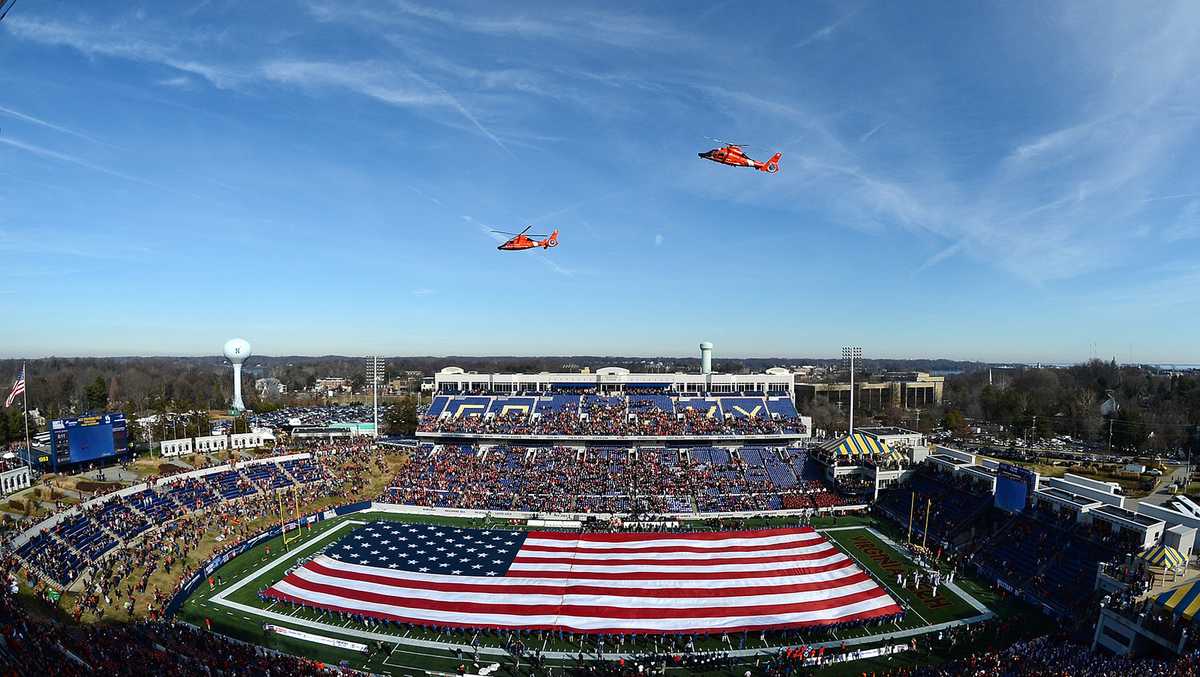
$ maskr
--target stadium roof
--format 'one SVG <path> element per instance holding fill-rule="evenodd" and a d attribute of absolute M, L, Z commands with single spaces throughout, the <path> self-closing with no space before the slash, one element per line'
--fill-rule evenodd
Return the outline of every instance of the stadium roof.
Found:
<path fill-rule="evenodd" d="M 933 454 L 932 458 L 944 462 L 957 466 L 964 465 L 968 465 L 967 461 L 944 454 Z"/>
<path fill-rule="evenodd" d="M 1100 501 L 1073 493 L 1057 488 L 1047 488 L 1049 489 L 1037 490 L 1036 494 L 1052 497 L 1080 509 L 1102 505 Z"/>
<path fill-rule="evenodd" d="M 1136 523 L 1143 527 L 1150 527 L 1163 522 L 1160 520 L 1154 519 L 1114 505 L 1104 505 L 1094 511 L 1114 518 L 1121 519 Z"/>

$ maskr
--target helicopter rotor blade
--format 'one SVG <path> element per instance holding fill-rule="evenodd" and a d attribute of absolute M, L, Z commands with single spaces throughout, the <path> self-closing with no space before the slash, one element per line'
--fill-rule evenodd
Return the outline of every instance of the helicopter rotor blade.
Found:
<path fill-rule="evenodd" d="M 705 137 L 710 140 L 724 145 L 733 147 L 744 148 L 749 147 L 748 145 L 744 144 L 729 142 L 725 140 L 714 137 Z"/>

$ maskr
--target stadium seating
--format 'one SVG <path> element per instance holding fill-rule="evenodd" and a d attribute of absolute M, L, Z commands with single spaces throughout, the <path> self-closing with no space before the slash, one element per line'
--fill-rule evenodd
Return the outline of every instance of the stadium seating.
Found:
<path fill-rule="evenodd" d="M 255 493 L 256 489 L 237 470 L 228 470 L 206 476 L 203 478 L 213 489 L 217 491 L 224 500 L 228 500 Z"/>
<path fill-rule="evenodd" d="M 697 411 L 707 418 L 711 418 L 719 420 L 723 418 L 720 400 L 711 398 L 681 398 L 677 399 L 676 408 L 677 411 Z"/>
<path fill-rule="evenodd" d="M 150 528 L 152 524 L 144 513 L 135 508 L 136 500 L 132 496 L 127 498 L 115 498 L 105 502 L 99 513 L 92 518 L 104 528 L 123 539 L 128 539 L 134 537 Z"/>
<path fill-rule="evenodd" d="M 651 387 L 620 395 L 603 395 L 592 392 L 569 394 L 563 392 L 537 393 L 527 396 L 438 395 L 418 423 L 418 431 L 464 434 L 625 436 L 799 434 L 808 432 L 790 403 L 775 402 L 776 409 L 791 413 L 786 417 L 774 413 L 767 398 L 751 395 L 700 397 L 677 397 L 660 388 Z"/>
<path fill-rule="evenodd" d="M 1094 579 L 1099 563 L 1117 560 L 1119 553 L 1113 547 L 1093 541 L 1086 535 L 1077 531 L 1078 527 L 1052 523 L 1030 510 L 1014 516 L 986 540 L 975 556 L 976 563 L 981 569 L 1003 579 L 1012 586 L 1024 588 L 1064 613 L 1079 611 L 1092 596 Z"/>
<path fill-rule="evenodd" d="M 721 409 L 728 418 L 746 418 L 769 417 L 769 412 L 767 408 L 765 399 L 761 397 L 720 397 L 719 401 Z"/>
<path fill-rule="evenodd" d="M 429 407 L 427 415 L 431 417 L 436 418 L 442 414 L 451 398 L 443 395 L 439 395 L 434 398 Z"/>
<path fill-rule="evenodd" d="M 487 410 L 487 414 L 491 415 L 518 416 L 527 418 L 534 410 L 536 398 L 530 397 L 496 397 L 491 402 Z"/>
<path fill-rule="evenodd" d="M 784 419 L 793 419 L 799 416 L 794 404 L 790 397 L 768 397 L 766 402 L 768 411 L 774 415 Z"/>
<path fill-rule="evenodd" d="M 495 446 L 482 453 L 473 448 L 450 445 L 429 451 L 418 449 L 393 479 L 384 499 L 391 502 L 421 506 L 481 509 L 512 509 L 531 512 L 695 512 L 827 508 L 847 505 L 854 501 L 831 492 L 818 480 L 801 481 L 792 465 L 799 456 L 783 460 L 783 450 L 761 447 L 743 447 L 735 458 L 726 448 L 700 447 L 685 450 L 657 447 L 630 450 L 625 447 L 595 447 L 583 451 L 566 447 L 537 447 Z"/>
<path fill-rule="evenodd" d="M 173 478 L 154 488 L 149 488 L 124 496 L 111 495 L 63 519 L 54 528 L 37 533 L 17 549 L 18 557 L 58 585 L 66 587 L 88 567 L 103 557 L 122 541 L 130 541 L 158 526 L 167 524 L 186 512 L 207 507 L 224 500 L 229 500 L 258 493 L 257 485 L 267 489 L 319 481 L 324 476 L 320 466 L 312 457 L 275 463 L 245 465 L 241 470 L 226 470 L 200 478 L 190 477 Z"/>
<path fill-rule="evenodd" d="M 969 529 L 986 511 L 992 503 L 992 496 L 973 493 L 965 486 L 960 486 L 925 469 L 921 468 L 909 478 L 909 483 L 880 492 L 877 503 L 887 510 L 901 523 L 907 524 L 914 505 L 916 511 L 912 518 L 918 530 L 923 530 L 926 513 L 929 513 L 929 536 L 939 541 L 956 542 L 968 539 L 971 533 Z"/>
<path fill-rule="evenodd" d="M 60 524 L 56 534 L 63 542 L 81 555 L 81 559 L 86 562 L 94 561 L 109 550 L 117 545 L 117 541 L 106 533 L 97 523 L 84 514 L 80 514 L 66 519 Z"/>
<path fill-rule="evenodd" d="M 564 411 L 578 415 L 581 403 L 581 397 L 578 395 L 573 395 L 553 394 L 539 397 L 537 399 L 535 411 L 538 415 L 549 414 Z"/>
<path fill-rule="evenodd" d="M 671 398 L 666 395 L 645 394 L 641 395 L 629 395 L 629 411 L 632 413 L 638 413 L 646 411 L 655 410 L 668 413 L 674 413 L 674 404 Z"/>
<path fill-rule="evenodd" d="M 306 484 L 320 480 L 321 471 L 320 467 L 314 459 L 310 458 L 304 458 L 302 459 L 293 459 L 282 462 L 280 465 L 297 483 Z"/>
<path fill-rule="evenodd" d="M 161 524 L 173 518 L 181 509 L 180 505 L 164 494 L 151 488 L 130 496 L 128 500 L 150 519 L 154 524 Z"/>

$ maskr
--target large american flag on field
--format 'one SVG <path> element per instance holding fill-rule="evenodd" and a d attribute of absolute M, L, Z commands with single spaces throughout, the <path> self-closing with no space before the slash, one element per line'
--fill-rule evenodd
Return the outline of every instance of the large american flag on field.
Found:
<path fill-rule="evenodd" d="M 697 633 L 820 625 L 899 614 L 896 602 L 848 557 L 811 528 L 685 533 L 573 533 L 470 529 L 434 525 L 375 522 L 351 532 L 269 588 L 265 594 L 277 600 L 379 618 L 433 626 L 545 629 L 595 633 L 686 632 Z"/>
<path fill-rule="evenodd" d="M 5 407 L 10 407 L 18 396 L 25 392 L 25 369 L 23 366 L 17 378 L 12 387 L 12 389 L 5 402 Z"/>

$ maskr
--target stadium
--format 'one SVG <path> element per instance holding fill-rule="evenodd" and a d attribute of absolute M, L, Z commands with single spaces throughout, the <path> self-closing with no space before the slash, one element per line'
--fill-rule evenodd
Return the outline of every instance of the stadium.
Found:
<path fill-rule="evenodd" d="M 10 540 L 9 579 L 69 615 L 87 642 L 57 641 L 84 672 L 102 662 L 105 636 L 169 670 L 187 671 L 188 646 L 223 643 L 243 653 L 243 665 L 278 666 L 289 674 L 488 674 L 687 672 L 701 674 L 814 672 L 824 674 L 926 670 L 930 674 L 955 674 L 955 659 L 985 642 L 1037 647 L 1051 628 L 1087 617 L 1094 644 L 1118 656 L 1147 654 L 1146 640 L 1121 614 L 1151 596 L 1183 614 L 1194 596 L 1146 586 L 1160 566 L 1171 573 L 1157 585 L 1189 583 L 1183 572 L 1194 532 L 1177 511 L 1161 509 L 1157 519 L 1129 508 L 1114 487 L 1080 477 L 1040 478 L 1036 472 L 932 443 L 919 432 L 867 424 L 840 435 L 813 434 L 812 420 L 796 411 L 790 371 L 719 375 L 711 370 L 711 344 L 702 344 L 701 373 L 647 374 L 606 367 L 592 373 L 480 374 L 450 366 L 435 372 L 433 399 L 421 409 L 415 438 L 313 438 L 291 434 L 373 416 L 368 407 L 248 416 L 253 432 L 160 441 L 178 459 L 190 451 L 225 452 L 227 461 L 202 467 L 166 466 L 24 528 Z M 36 644 L 14 645 L 8 657 L 39 666 Z M 1177 631 L 1176 653 L 1185 651 L 1187 633 Z"/>

